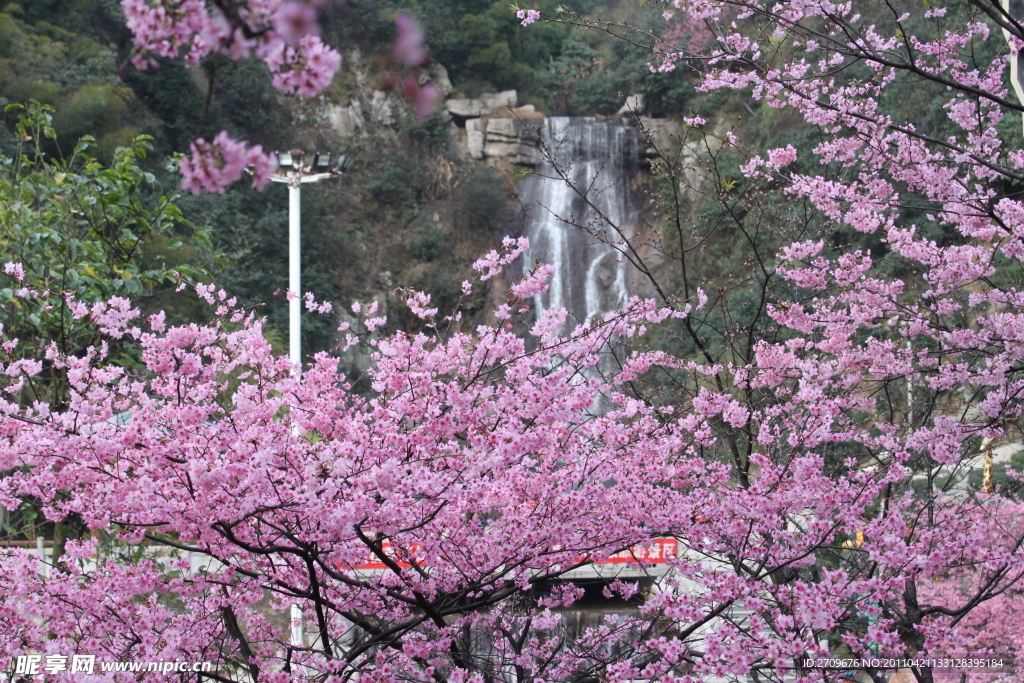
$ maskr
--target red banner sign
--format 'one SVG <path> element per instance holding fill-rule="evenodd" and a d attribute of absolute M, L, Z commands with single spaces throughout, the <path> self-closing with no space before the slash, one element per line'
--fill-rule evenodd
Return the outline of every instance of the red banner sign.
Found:
<path fill-rule="evenodd" d="M 665 564 L 668 558 L 674 558 L 676 554 L 676 540 L 671 538 L 655 539 L 651 544 L 638 545 L 626 550 L 618 552 L 603 560 L 595 561 L 595 565 L 634 564 L 641 562 L 652 564 Z M 394 560 L 397 566 L 403 568 L 411 568 L 410 558 L 418 564 L 422 565 L 425 559 L 422 554 L 423 545 L 415 543 L 399 556 L 393 549 L 392 544 L 388 541 L 384 541 L 383 550 L 386 555 Z M 389 568 L 378 556 L 369 556 L 365 562 L 355 568 L 360 570 L 383 569 Z"/>

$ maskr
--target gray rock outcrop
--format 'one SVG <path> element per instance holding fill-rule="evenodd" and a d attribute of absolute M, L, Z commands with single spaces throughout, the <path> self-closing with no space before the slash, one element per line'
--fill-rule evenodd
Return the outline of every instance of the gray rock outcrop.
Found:
<path fill-rule="evenodd" d="M 453 98 L 446 101 L 446 109 L 450 114 L 466 118 L 480 117 L 490 113 L 494 109 L 500 107 L 515 108 L 518 103 L 517 93 L 514 89 L 494 94 L 483 94 L 480 98 L 466 99 Z"/>

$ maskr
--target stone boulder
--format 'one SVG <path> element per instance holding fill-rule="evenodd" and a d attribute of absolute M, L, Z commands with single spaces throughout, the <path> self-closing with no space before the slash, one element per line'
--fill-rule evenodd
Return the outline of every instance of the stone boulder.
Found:
<path fill-rule="evenodd" d="M 535 165 L 541 159 L 535 143 L 539 133 L 538 117 L 523 118 L 504 118 L 491 116 L 486 122 L 483 157 L 490 159 L 506 160 L 514 164 L 522 164 Z"/>
<path fill-rule="evenodd" d="M 353 102 L 346 106 L 330 103 L 324 105 L 323 114 L 328 124 L 337 135 L 342 138 L 350 138 L 364 133 L 366 125 L 358 102 Z"/>
<path fill-rule="evenodd" d="M 485 140 L 485 129 L 483 120 L 479 118 L 466 120 L 466 149 L 470 158 L 479 160 L 484 158 Z"/>
<path fill-rule="evenodd" d="M 491 116 L 495 118 L 505 118 L 523 120 L 541 119 L 546 118 L 544 114 L 536 111 L 534 105 L 528 104 L 520 107 L 512 108 L 503 106 L 496 108 L 491 111 Z"/>
<path fill-rule="evenodd" d="M 392 126 L 397 124 L 400 119 L 402 110 L 403 103 L 396 97 L 390 93 L 379 90 L 373 90 L 370 98 L 369 107 L 369 112 L 371 120 L 380 125 L 387 126 Z"/>
<path fill-rule="evenodd" d="M 443 65 L 438 62 L 433 62 L 430 67 L 428 81 L 433 83 L 438 89 L 442 96 L 446 96 L 452 91 L 452 85 L 449 79 L 447 70 Z"/>
<path fill-rule="evenodd" d="M 643 115 L 645 108 L 644 94 L 634 94 L 627 97 L 624 104 L 617 112 L 616 116 L 631 116 L 635 114 Z"/>
<path fill-rule="evenodd" d="M 670 119 L 642 118 L 642 124 L 649 134 L 654 146 L 649 145 L 648 141 L 644 143 L 645 149 L 644 153 L 648 156 L 654 156 L 656 147 L 664 154 L 668 154 L 677 148 L 680 144 L 684 127 L 681 121 Z"/>
<path fill-rule="evenodd" d="M 520 132 L 515 119 L 503 118 L 491 118 L 487 121 L 484 152 L 486 157 L 503 157 L 514 156 L 519 153 L 520 139 Z"/>
<path fill-rule="evenodd" d="M 495 108 L 503 107 L 516 108 L 518 103 L 517 93 L 514 89 L 494 94 L 485 94 L 477 99 L 450 99 L 446 101 L 446 109 L 451 115 L 467 118 L 477 118 L 488 114 Z"/>

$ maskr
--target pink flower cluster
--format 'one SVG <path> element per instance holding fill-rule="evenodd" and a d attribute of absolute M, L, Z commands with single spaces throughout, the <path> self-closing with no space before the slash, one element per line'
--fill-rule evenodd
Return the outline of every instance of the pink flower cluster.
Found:
<path fill-rule="evenodd" d="M 429 65 L 430 59 L 426 50 L 424 34 L 418 22 L 406 13 L 399 12 L 395 19 L 397 38 L 392 48 L 391 63 L 394 69 L 385 76 L 384 83 L 388 89 L 398 89 L 413 105 L 416 117 L 422 119 L 434 114 L 442 93 L 433 83 L 424 80 L 424 69 Z M 412 73 L 400 73 L 411 68 Z"/>
<path fill-rule="evenodd" d="M 555 269 L 553 265 L 549 264 L 543 264 L 534 269 L 528 276 L 521 281 L 510 288 L 510 292 L 516 297 L 522 299 L 527 299 L 547 291 L 548 287 L 548 281 L 553 274 Z"/>
<path fill-rule="evenodd" d="M 797 158 L 797 151 L 791 144 L 784 148 L 769 149 L 767 161 L 760 157 L 755 157 L 741 167 L 741 171 L 748 177 L 753 178 L 761 174 L 760 169 L 765 168 L 775 171 L 795 162 Z"/>
<path fill-rule="evenodd" d="M 329 314 L 333 309 L 333 304 L 329 301 L 318 302 L 312 292 L 307 292 L 302 299 L 306 310 L 320 314 Z M 288 299 L 292 298 L 290 295 Z"/>
<path fill-rule="evenodd" d="M 318 11 L 328 0 L 247 0 L 232 5 L 230 13 L 225 11 L 221 4 L 207 0 L 122 0 L 122 5 L 135 47 L 132 60 L 138 68 L 159 67 L 162 61 L 181 61 L 188 66 L 196 66 L 207 56 L 219 53 L 238 59 L 255 56 L 266 62 L 275 78 L 275 86 L 308 97 L 315 95 L 330 83 L 341 62 L 340 54 L 319 40 Z"/>
<path fill-rule="evenodd" d="M 516 13 L 518 18 L 521 19 L 521 26 L 527 26 L 537 21 L 541 16 L 540 12 L 535 9 L 519 9 Z"/>
<path fill-rule="evenodd" d="M 288 93 L 298 94 L 304 97 L 313 97 L 329 84 L 340 67 L 341 54 L 324 44 L 317 36 L 306 34 L 291 44 L 281 41 L 267 47 L 263 52 L 263 59 L 271 70 L 273 86 Z"/>
<path fill-rule="evenodd" d="M 1024 262 L 1024 205 L 1016 194 L 1021 156 L 1001 149 L 1005 59 L 978 65 L 978 42 L 1002 39 L 980 20 L 916 35 L 907 24 L 865 23 L 849 1 L 676 0 L 680 12 L 715 24 L 721 39 L 703 55 L 702 90 L 736 89 L 815 128 L 814 146 L 757 152 L 745 209 L 754 212 L 765 197 L 793 206 L 743 218 L 742 226 L 773 231 L 772 253 L 755 252 L 762 327 L 735 327 L 726 288 L 685 287 L 682 297 L 628 298 L 621 308 L 561 334 L 567 311 L 550 309 L 534 321 L 531 340 L 517 333 L 514 302 L 503 303 L 473 332 L 346 335 L 371 349 L 358 392 L 339 358 L 322 353 L 299 375 L 273 354 L 256 317 L 209 284 L 195 290 L 221 314 L 217 321 L 170 326 L 157 314 L 144 330 L 130 301 L 115 298 L 88 308 L 100 343 L 77 355 L 52 346 L 38 359 L 5 335 L 0 346 L 0 503 L 12 511 L 31 498 L 52 522 L 74 514 L 105 541 L 71 541 L 57 571 L 23 549 L 0 547 L 0 668 L 27 652 L 117 653 L 121 659 L 207 659 L 255 680 L 478 683 L 508 670 L 524 681 L 679 682 L 758 678 L 788 682 L 804 657 L 827 657 L 836 641 L 854 657 L 907 657 L 943 647 L 981 653 L 1017 641 L 1024 554 L 1021 505 L 997 488 L 967 478 L 992 438 L 1017 442 L 1024 408 L 1024 294 L 1014 276 Z M 581 628 L 564 628 L 563 614 L 587 595 L 571 577 L 622 560 L 658 583 L 630 611 Z M 218 188 L 251 150 L 221 135 L 187 160 L 199 186 Z M 910 80 L 935 92 L 948 116 L 941 126 L 893 116 L 888 88 Z M 272 610 L 300 606 L 316 636 L 296 645 L 257 608 L 270 594 Z M 497 276 L 529 247 L 526 239 L 509 239 L 474 264 L 481 281 Z M 68 396 L 52 406 L 23 391 L 44 370 L 67 375 Z M 898 268 L 879 267 L 877 255 L 830 239 L 839 230 L 876 236 Z M 186 561 L 152 562 L 138 544 L 145 540 L 204 560 L 205 572 L 189 573 Z M 22 306 L 83 307 L 54 293 L 22 287 L 9 293 Z M 144 369 L 122 367 L 111 359 L 112 338 L 137 347 Z M 685 355 L 652 349 L 648 331 L 686 337 Z M 513 296 L 540 292 L 551 269 L 542 265 L 514 287 Z M 352 306 L 367 333 L 387 323 L 374 304 Z M 608 573 L 607 595 L 637 598 L 638 584 Z M 426 293 L 405 291 L 415 314 L 434 316 Z M 853 61 L 869 65 L 874 77 L 837 77 Z M 781 169 L 800 158 L 803 172 L 760 177 L 760 167 Z M 416 60 L 419 39 L 407 25 L 408 41 L 397 54 Z M 706 151 L 714 127 L 690 120 Z M 740 135 L 727 130 L 718 141 L 741 150 Z M 706 345 L 720 325 L 721 346 Z M 4 277 L 26 275 L 12 263 Z"/>
<path fill-rule="evenodd" d="M 431 295 L 425 293 L 414 289 L 409 289 L 401 291 L 400 295 L 415 316 L 423 320 L 428 320 L 434 318 L 439 310 L 436 307 L 428 308 L 431 300 Z"/>
<path fill-rule="evenodd" d="M 493 250 L 473 264 L 473 268 L 481 273 L 480 280 L 485 281 L 501 273 L 503 268 L 514 261 L 529 248 L 529 239 L 525 237 L 515 238 L 506 236 L 503 240 L 502 253 Z"/>
<path fill-rule="evenodd" d="M 420 26 L 412 17 L 400 11 L 394 19 L 398 36 L 393 46 L 392 53 L 394 59 L 409 66 L 425 66 L 429 58 L 424 46 L 424 35 Z"/>
<path fill-rule="evenodd" d="M 260 58 L 269 68 L 273 85 L 282 91 L 308 98 L 316 95 L 329 85 L 341 66 L 341 54 L 320 39 L 319 11 L 329 0 L 242 0 L 225 4 L 216 0 L 120 0 L 134 43 L 132 62 L 139 68 L 158 68 L 165 62 L 196 66 L 213 54 L 224 54 L 236 60 L 252 57 Z M 434 113 L 441 94 L 435 84 L 424 82 L 422 70 L 429 64 L 422 29 L 409 15 L 400 12 L 396 18 L 398 36 L 392 51 L 393 61 L 412 73 L 390 72 L 385 79 L 386 86 L 397 90 L 410 100 L 418 117 L 425 118 Z M 201 139 L 192 144 L 192 158 L 182 166 L 186 187 L 195 192 L 203 190 L 222 192 L 225 185 L 240 178 L 239 166 L 254 165 L 257 171 L 254 186 L 263 187 L 266 182 L 266 156 L 254 151 L 258 146 L 244 152 L 230 146 L 226 137 L 218 135 L 212 149 Z"/>
<path fill-rule="evenodd" d="M 900 438 L 884 430 L 853 431 L 836 418 L 863 399 L 829 388 L 845 370 L 796 356 L 797 343 L 763 344 L 749 370 L 762 393 L 789 381 L 776 373 L 803 371 L 807 382 L 783 404 L 743 403 L 726 390 L 702 388 L 684 410 L 668 412 L 630 394 L 628 385 L 649 369 L 717 371 L 655 351 L 636 351 L 605 378 L 586 374 L 611 339 L 631 339 L 677 312 L 652 300 L 631 299 L 622 311 L 564 337 L 541 333 L 528 353 L 524 339 L 498 325 L 444 338 L 399 334 L 377 340 L 367 376 L 375 395 L 355 395 L 336 358 L 321 353 L 299 378 L 265 341 L 259 322 L 213 286 L 200 285 L 197 295 L 224 308 L 219 321 L 169 327 L 154 315 L 148 332 L 133 324 L 139 312 L 117 299 L 93 311 L 109 334 L 126 336 L 139 347 L 147 372 L 130 374 L 93 349 L 81 357 L 54 353 L 49 361 L 72 382 L 72 400 L 65 410 L 0 398 L 0 503 L 13 508 L 26 494 L 36 497 L 52 520 L 73 513 L 120 545 L 149 538 L 187 552 L 208 566 L 202 574 L 189 574 L 189 562 L 132 561 L 90 542 L 70 542 L 59 572 L 18 548 L 0 551 L 0 651 L 8 658 L 34 650 L 143 660 L 165 657 L 238 663 L 273 680 L 319 680 L 322 671 L 372 673 L 380 683 L 407 681 L 408 673 L 442 665 L 467 682 L 454 665 L 469 659 L 459 644 L 467 629 L 489 639 L 488 662 L 531 667 L 542 680 L 569 680 L 581 662 L 627 646 L 639 654 L 604 669 L 608 681 L 669 680 L 684 660 L 698 677 L 742 674 L 765 663 L 822 653 L 819 639 L 902 595 L 911 575 L 930 580 L 959 560 L 1020 569 L 1019 551 L 1002 518 L 968 513 L 953 501 L 935 512 L 935 527 L 919 537 L 907 529 L 916 505 L 910 497 L 890 498 L 883 516 L 872 505 L 905 478 Z M 566 573 L 628 554 L 636 568 L 670 568 L 632 616 L 585 628 L 563 653 L 560 639 L 529 636 L 560 629 L 560 610 L 577 604 L 586 593 Z M 294 602 L 318 619 L 320 637 L 341 643 L 353 622 L 367 625 L 370 643 L 401 637 L 402 645 L 341 659 L 291 640 L 251 606 L 281 586 L 313 585 L 318 589 L 272 604 L 282 610 Z M 703 457 L 721 423 L 757 434 L 756 480 L 737 486 L 728 464 Z M 836 473 L 819 453 L 839 437 L 890 449 L 895 458 L 872 473 L 852 467 Z M 800 574 L 823 548 L 841 558 L 836 536 L 862 537 L 862 551 L 888 570 L 872 575 L 841 567 Z M 853 652 L 899 652 L 899 632 L 885 619 L 861 634 L 843 631 Z M 38 359 L 0 358 L 0 379 L 13 388 L 43 368 Z M 606 593 L 630 599 L 640 586 L 626 579 L 608 583 Z M 525 600 L 539 579 L 557 586 L 540 604 Z M 690 658 L 695 642 L 676 636 L 700 627 L 704 658 Z M 744 629 L 719 617 L 724 605 L 743 611 Z M 262 645 L 239 655 L 237 631 Z M 430 297 L 410 290 L 409 305 L 422 310 Z M 656 540 L 667 533 L 677 551 L 667 554 Z M 274 677 L 285 665 L 312 673 Z M 140 596 L 174 594 L 174 605 Z M 951 631 L 927 624 L 936 641 Z M 500 265 L 498 254 L 486 258 L 482 270 Z M 506 256 L 526 246 L 510 240 Z M 591 408 L 603 396 L 605 411 Z M 424 610 L 441 616 L 424 622 Z"/>
<path fill-rule="evenodd" d="M 240 179 L 244 170 L 248 169 L 253 176 L 252 187 L 262 189 L 270 180 L 270 176 L 276 165 L 276 161 L 272 155 L 265 154 L 260 145 L 247 147 L 245 143 L 231 139 L 223 130 L 208 144 L 202 137 L 191 144 L 191 156 L 182 159 L 180 163 L 180 171 L 184 179 L 181 187 L 198 194 L 202 191 L 224 193 L 226 187 Z"/>

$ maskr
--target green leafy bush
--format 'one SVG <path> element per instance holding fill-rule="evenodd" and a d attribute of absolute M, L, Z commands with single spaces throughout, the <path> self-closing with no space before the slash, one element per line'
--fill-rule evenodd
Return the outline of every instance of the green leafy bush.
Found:
<path fill-rule="evenodd" d="M 142 135 L 115 152 L 109 165 L 102 164 L 90 155 L 95 140 L 85 136 L 68 159 L 50 159 L 43 153 L 44 141 L 56 139 L 52 108 L 33 102 L 27 107 L 8 105 L 6 113 L 20 113 L 15 129 L 23 143 L 13 157 L 0 157 L 0 251 L 6 259 L 23 264 L 25 286 L 66 294 L 87 305 L 119 296 L 140 304 L 163 288 L 172 288 L 182 278 L 193 280 L 207 277 L 207 271 L 194 263 L 212 259 L 209 230 L 197 227 L 183 216 L 172 193 L 164 193 L 154 175 L 139 167 L 150 148 L 149 139 Z M 66 307 L 31 306 L 12 295 L 12 288 L 22 286 L 9 276 L 0 276 L 0 309 L 6 333 L 42 355 L 42 349 L 55 342 L 63 354 L 78 354 L 99 337 L 88 318 L 74 319 Z M 31 392 L 61 398 L 67 388 L 61 373 L 49 372 L 31 387 Z M 196 259 L 191 263 L 180 258 L 183 251 Z"/>

